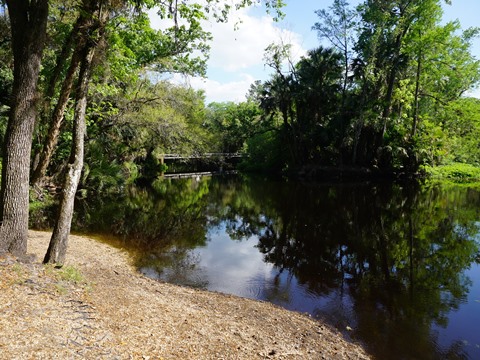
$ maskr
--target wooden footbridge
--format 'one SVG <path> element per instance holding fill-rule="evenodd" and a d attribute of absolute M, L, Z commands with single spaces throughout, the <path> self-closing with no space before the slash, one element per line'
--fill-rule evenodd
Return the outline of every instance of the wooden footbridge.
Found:
<path fill-rule="evenodd" d="M 162 164 L 166 160 L 179 160 L 200 159 L 207 159 L 211 158 L 216 159 L 225 159 L 240 158 L 243 156 L 239 153 L 200 153 L 196 154 L 189 155 L 171 154 L 162 154 L 160 157 Z"/>
<path fill-rule="evenodd" d="M 160 157 L 161 164 L 165 164 L 166 160 L 172 163 L 172 168 L 173 172 L 162 173 L 161 176 L 165 178 L 177 178 L 192 177 L 197 178 L 217 174 L 224 174 L 232 172 L 235 172 L 235 165 L 242 156 L 240 153 L 199 153 L 195 154 L 186 155 L 178 154 L 162 154 Z M 179 165 L 182 163 L 186 163 L 183 165 Z"/>

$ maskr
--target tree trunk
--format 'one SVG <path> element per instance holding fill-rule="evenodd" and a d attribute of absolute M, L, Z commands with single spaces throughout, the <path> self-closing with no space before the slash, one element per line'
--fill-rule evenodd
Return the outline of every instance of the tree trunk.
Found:
<path fill-rule="evenodd" d="M 3 150 L 2 179 L 0 194 L 0 250 L 5 250 L 18 255 L 26 254 L 27 247 L 29 198 L 29 176 L 32 139 L 36 116 L 37 89 L 41 60 L 45 42 L 48 11 L 48 0 L 29 1 L 25 0 L 7 0 L 7 4 L 11 23 L 12 39 L 12 47 L 14 59 L 14 79 L 11 100 L 11 106 Z"/>
<path fill-rule="evenodd" d="M 82 25 L 83 25 L 81 21 L 85 16 L 80 16 L 77 20 L 74 26 L 67 37 L 63 45 L 60 53 L 57 57 L 55 67 L 51 76 L 48 82 L 45 95 L 43 107 L 43 113 L 46 118 L 50 112 L 50 108 L 53 97 L 54 97 L 55 91 L 65 65 L 69 58 L 77 37 Z"/>
<path fill-rule="evenodd" d="M 87 46 L 84 51 L 84 57 L 82 61 L 76 91 L 74 124 L 72 148 L 63 186 L 62 195 L 57 218 L 48 249 L 44 259 L 44 263 L 54 263 L 60 266 L 63 265 L 65 259 L 74 207 L 74 201 L 83 166 L 84 154 L 84 139 L 86 131 L 86 125 L 85 118 L 87 102 L 89 75 L 94 51 L 94 47 Z"/>
<path fill-rule="evenodd" d="M 415 94 L 414 103 L 414 111 L 412 128 L 411 132 L 411 136 L 412 138 L 416 136 L 417 129 L 419 116 L 419 108 L 420 86 L 420 78 L 422 70 L 422 51 L 421 49 L 419 50 L 416 76 Z"/>
<path fill-rule="evenodd" d="M 74 207 L 74 201 L 83 166 L 84 156 L 84 139 L 86 132 L 86 121 L 85 121 L 87 102 L 88 86 L 90 79 L 90 72 L 95 49 L 103 35 L 108 17 L 108 12 L 103 9 L 103 2 L 99 2 L 94 0 L 85 0 L 83 10 L 87 15 L 90 21 L 82 35 L 83 50 L 81 53 L 81 62 L 76 89 L 73 137 L 71 152 L 69 162 L 67 166 L 60 204 L 57 218 L 48 249 L 44 259 L 44 263 L 54 263 L 61 267 L 65 260 Z"/>
<path fill-rule="evenodd" d="M 59 98 L 55 107 L 51 120 L 49 129 L 37 166 L 36 166 L 32 175 L 31 182 L 32 186 L 40 185 L 42 182 L 58 141 L 61 127 L 64 118 L 64 114 L 70 98 L 70 95 L 74 80 L 74 77 L 79 65 L 81 54 L 80 56 L 81 49 L 78 47 L 82 46 L 77 44 L 77 48 L 74 53 L 70 65 L 63 83 Z"/>
<path fill-rule="evenodd" d="M 404 28 L 401 31 L 397 36 L 395 40 L 393 51 L 393 62 L 388 79 L 387 90 L 384 107 L 382 115 L 383 121 L 383 126 L 380 141 L 381 146 L 383 146 L 383 142 L 385 135 L 388 121 L 390 117 L 392 110 L 392 104 L 394 87 L 396 83 L 396 79 L 399 65 L 400 65 L 400 59 L 402 42 L 410 27 L 412 19 L 405 20 Z M 402 11 L 402 18 L 405 11 L 408 3 Z"/>

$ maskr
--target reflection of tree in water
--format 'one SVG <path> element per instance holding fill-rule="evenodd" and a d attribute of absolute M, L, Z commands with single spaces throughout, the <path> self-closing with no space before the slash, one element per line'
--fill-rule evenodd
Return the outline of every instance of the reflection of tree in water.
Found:
<path fill-rule="evenodd" d="M 92 199 L 82 203 L 76 221 L 77 227 L 92 233 L 113 235 L 110 241 L 130 251 L 136 257 L 136 265 L 140 268 L 150 267 L 152 271 L 161 272 L 167 259 L 170 265 L 178 262 L 184 257 L 185 270 L 188 262 L 195 263 L 194 259 L 188 257 L 188 250 L 206 244 L 207 219 L 205 212 L 208 190 L 209 179 L 205 178 L 197 181 L 191 179 L 173 180 L 159 180 L 153 183 L 151 187 L 146 188 L 132 187 L 115 197 L 111 197 Z"/>
<path fill-rule="evenodd" d="M 278 305 L 287 304 L 291 301 L 290 297 L 292 288 L 293 274 L 285 272 L 285 274 L 281 269 L 273 278 L 270 283 L 266 281 L 264 282 L 262 298 L 265 300 Z"/>
<path fill-rule="evenodd" d="M 205 289 L 209 286 L 205 271 L 199 267 L 200 260 L 199 255 L 194 253 L 191 249 L 179 248 L 173 248 L 166 252 L 158 255 L 153 253 L 143 258 L 139 264 L 139 269 L 141 273 L 151 278 L 164 281 L 175 284 L 192 287 Z"/>
<path fill-rule="evenodd" d="M 341 312 L 344 303 L 352 302 L 355 315 L 335 325 L 342 327 L 351 326 L 356 329 L 355 335 L 368 343 L 379 358 L 406 357 L 437 358 L 441 357 L 460 358 L 464 356 L 462 348 L 455 344 L 449 350 L 438 350 L 431 331 L 432 324 L 446 327 L 449 313 L 465 301 L 471 282 L 462 274 L 478 256 L 478 243 L 473 240 L 478 228 L 480 198 L 476 191 L 464 189 L 451 189 L 443 192 L 440 188 L 421 189 L 397 185 L 327 186 L 292 184 L 286 186 L 269 184 L 268 188 L 252 181 L 231 203 L 230 214 L 224 214 L 231 222 L 229 231 L 236 237 L 255 235 L 259 237 L 258 249 L 265 255 L 265 260 L 280 269 L 288 269 L 308 291 L 332 299 L 316 313 L 324 319 L 328 314 Z M 254 207 L 248 207 L 251 202 L 255 203 Z"/>

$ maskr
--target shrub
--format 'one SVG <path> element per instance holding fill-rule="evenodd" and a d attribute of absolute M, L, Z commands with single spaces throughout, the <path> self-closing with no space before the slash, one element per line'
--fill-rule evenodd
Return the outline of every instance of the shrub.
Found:
<path fill-rule="evenodd" d="M 430 178 L 436 180 L 450 181 L 450 182 L 462 184 L 463 183 L 471 183 L 480 182 L 480 168 L 469 164 L 461 163 L 451 163 L 453 164 L 444 165 L 433 167 L 425 167 L 425 171 Z"/>

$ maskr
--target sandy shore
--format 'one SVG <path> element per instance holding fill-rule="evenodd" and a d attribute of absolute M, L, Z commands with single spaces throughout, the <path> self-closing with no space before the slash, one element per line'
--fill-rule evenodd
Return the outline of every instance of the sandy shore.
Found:
<path fill-rule="evenodd" d="M 267 303 L 161 283 L 143 277 L 132 267 L 126 252 L 85 237 L 71 236 L 66 266 L 61 271 L 38 264 L 47 249 L 50 233 L 30 231 L 29 251 L 38 257 L 33 263 L 21 263 L 7 255 L 0 256 L 0 353 L 2 358 L 11 359 L 244 359 L 369 359 L 368 355 L 360 346 L 347 342 L 339 333 L 305 315 L 285 310 Z"/>

